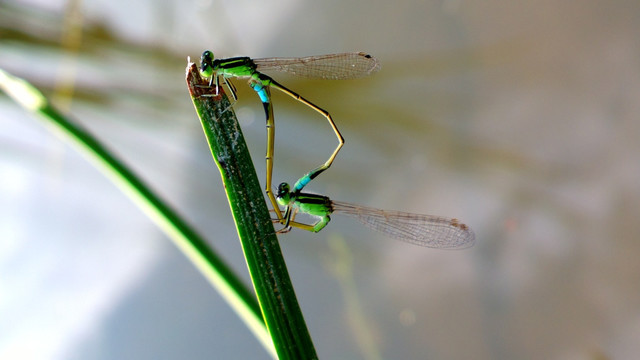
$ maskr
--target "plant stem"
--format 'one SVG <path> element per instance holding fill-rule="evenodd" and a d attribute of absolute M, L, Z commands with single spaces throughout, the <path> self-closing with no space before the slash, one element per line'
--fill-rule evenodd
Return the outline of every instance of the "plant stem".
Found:
<path fill-rule="evenodd" d="M 316 359 L 317 356 L 290 280 L 261 187 L 240 128 L 232 108 L 227 98 L 219 87 L 219 96 L 215 95 L 215 87 L 209 86 L 209 82 L 201 77 L 195 64 L 189 64 L 187 68 L 187 82 L 194 105 L 199 116 L 213 156 L 221 174 L 249 270 L 263 315 L 278 355 L 279 359 Z"/>

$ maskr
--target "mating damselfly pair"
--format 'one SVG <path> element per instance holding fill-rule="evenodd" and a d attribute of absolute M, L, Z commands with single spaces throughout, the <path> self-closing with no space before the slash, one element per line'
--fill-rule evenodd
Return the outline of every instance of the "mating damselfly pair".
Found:
<path fill-rule="evenodd" d="M 285 226 L 278 232 L 287 232 L 293 227 L 315 232 L 319 231 L 326 226 L 332 213 L 341 213 L 355 217 L 369 227 L 392 237 L 418 245 L 444 249 L 464 248 L 473 245 L 476 236 L 470 228 L 456 219 L 443 217 L 382 210 L 330 200 L 327 196 L 302 192 L 303 188 L 313 179 L 330 167 L 344 143 L 344 139 L 329 113 L 288 88 L 277 82 L 262 71 L 276 71 L 289 73 L 300 77 L 323 79 L 353 79 L 366 76 L 379 70 L 381 65 L 373 56 L 360 52 L 333 54 L 295 58 L 270 58 L 254 59 L 247 57 L 238 57 L 222 59 L 215 59 L 213 53 L 207 50 L 202 54 L 200 71 L 202 76 L 209 79 L 209 84 L 216 87 L 217 94 L 220 76 L 229 90 L 234 100 L 237 100 L 236 89 L 229 78 L 248 78 L 250 87 L 256 92 L 262 101 L 265 113 L 267 130 L 266 175 L 265 191 L 277 217 L 274 221 Z M 326 162 L 306 174 L 297 181 L 292 189 L 288 183 L 281 183 L 275 196 L 272 191 L 273 164 L 274 158 L 275 125 L 270 90 L 272 86 L 326 117 L 338 140 L 338 145 Z M 320 218 L 314 225 L 294 221 L 297 213 L 304 213 Z"/>

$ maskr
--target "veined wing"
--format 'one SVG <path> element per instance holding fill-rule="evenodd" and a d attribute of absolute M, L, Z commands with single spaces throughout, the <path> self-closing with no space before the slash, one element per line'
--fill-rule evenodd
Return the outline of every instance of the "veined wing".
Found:
<path fill-rule="evenodd" d="M 267 71 L 271 70 L 289 73 L 300 77 L 335 80 L 352 79 L 363 77 L 379 70 L 381 66 L 377 59 L 370 55 L 362 52 L 353 52 L 349 53 L 332 54 L 293 58 L 267 58 L 253 59 L 258 71 Z"/>
<path fill-rule="evenodd" d="M 455 219 L 451 218 L 394 211 L 389 211 L 366 207 L 337 201 L 333 201 L 333 211 L 354 217 L 368 227 L 394 238 L 417 245 L 434 248 L 445 249 L 459 249 L 473 246 L 475 239 L 475 235 L 471 228 Z"/>

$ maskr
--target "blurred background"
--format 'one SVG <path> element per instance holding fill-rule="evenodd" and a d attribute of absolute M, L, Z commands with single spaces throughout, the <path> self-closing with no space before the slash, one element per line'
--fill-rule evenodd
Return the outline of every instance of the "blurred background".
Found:
<path fill-rule="evenodd" d="M 640 3 L 634 0 L 598 1 L 347 1 L 282 0 L 278 1 L 4 1 L 0 2 L 0 67 L 37 85 L 58 106 L 99 137 L 197 228 L 249 284 L 249 278 L 221 182 L 186 89 L 184 77 L 187 55 L 196 60 L 206 48 L 220 57 L 300 56 L 364 50 L 381 60 L 382 71 L 365 79 L 345 81 L 311 81 L 272 73 L 277 80 L 331 112 L 347 142 L 332 167 L 306 188 L 336 199 L 381 208 L 456 217 L 476 230 L 476 247 L 460 251 L 444 251 L 417 247 L 386 238 L 337 215 L 326 229 L 316 235 L 296 230 L 279 238 L 318 356 L 327 359 L 633 359 L 640 353 L 640 122 Z M 0 359 L 267 359 L 267 354 L 221 298 L 177 249 L 121 192 L 81 156 L 4 95 L 0 99 Z M 277 129 L 274 183 L 293 181 L 325 160 L 337 143 L 323 117 L 284 95 L 273 92 Z M 244 81 L 235 81 L 240 97 L 235 107 L 260 177 L 264 181 L 265 128 L 261 103 Z"/>

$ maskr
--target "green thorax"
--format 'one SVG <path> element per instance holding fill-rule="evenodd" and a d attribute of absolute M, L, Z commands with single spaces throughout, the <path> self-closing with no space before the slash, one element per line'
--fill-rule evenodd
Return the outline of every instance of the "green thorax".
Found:
<path fill-rule="evenodd" d="M 320 216 L 322 217 L 331 214 L 333 211 L 332 202 L 328 197 L 321 195 L 316 194 L 300 193 L 295 198 L 294 202 L 294 206 L 298 208 L 302 212 L 310 214 L 308 215 Z"/>
<path fill-rule="evenodd" d="M 249 77 L 256 72 L 256 66 L 252 60 L 248 57 L 233 57 L 235 58 L 219 59 L 214 60 L 212 65 L 213 69 L 218 75 L 222 75 L 228 77 Z"/>

